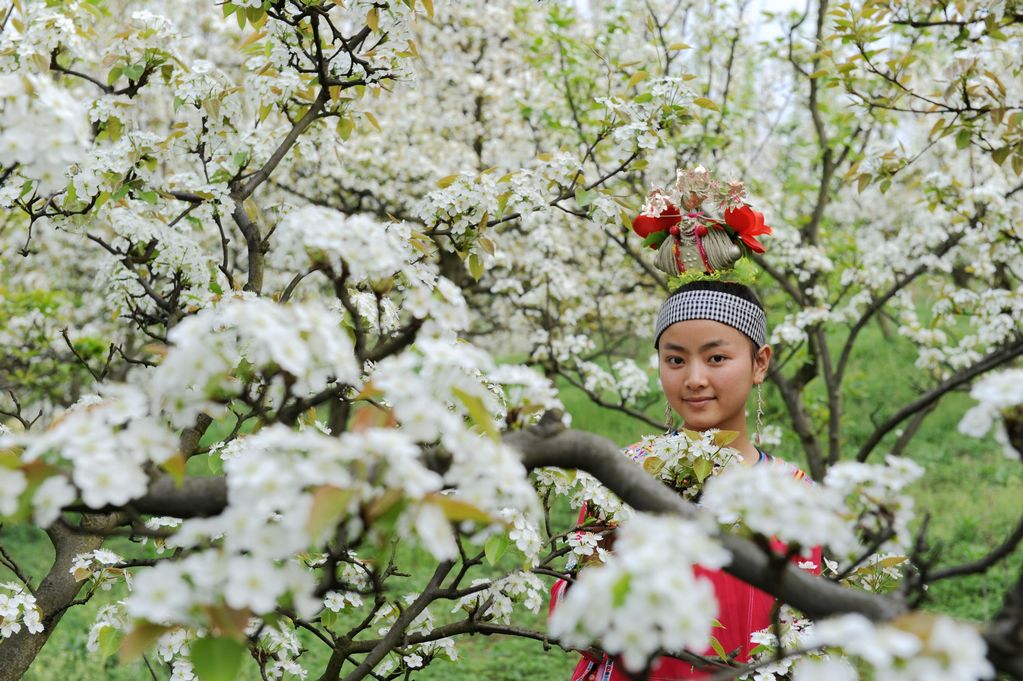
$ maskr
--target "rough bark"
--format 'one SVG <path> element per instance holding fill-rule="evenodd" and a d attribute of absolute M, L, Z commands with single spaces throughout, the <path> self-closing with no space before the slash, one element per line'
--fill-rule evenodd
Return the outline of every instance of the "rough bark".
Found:
<path fill-rule="evenodd" d="M 104 540 L 102 534 L 83 534 L 58 524 L 46 532 L 55 550 L 54 561 L 48 573 L 34 593 L 43 614 L 44 632 L 32 634 L 23 629 L 18 633 L 0 642 L 0 681 L 16 681 L 22 677 L 47 641 L 67 609 L 71 607 L 83 586 L 83 582 L 76 582 L 70 571 L 73 559 L 78 554 L 98 549 Z M 111 528 L 119 521 L 116 514 L 82 516 L 81 528 L 86 531 L 102 532 Z"/>

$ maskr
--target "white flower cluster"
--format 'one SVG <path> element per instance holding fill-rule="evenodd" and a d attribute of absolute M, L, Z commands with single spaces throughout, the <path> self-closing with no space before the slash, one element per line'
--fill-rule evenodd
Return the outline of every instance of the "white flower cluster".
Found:
<path fill-rule="evenodd" d="M 727 466 L 738 463 L 743 459 L 739 452 L 726 446 L 737 435 L 732 431 L 709 430 L 700 432 L 683 429 L 681 432 L 642 437 L 640 448 L 647 453 L 642 461 L 644 469 L 658 479 L 682 491 L 683 496 L 691 499 L 701 491 L 707 479 L 721 474 Z"/>
<path fill-rule="evenodd" d="M 116 637 L 117 633 L 129 631 L 131 622 L 124 610 L 122 600 L 111 604 L 103 605 L 98 611 L 89 632 L 86 644 L 87 649 L 91 652 L 97 652 L 102 650 L 106 647 L 113 647 L 107 641 Z"/>
<path fill-rule="evenodd" d="M 324 598 L 324 607 L 331 612 L 337 613 L 349 607 L 357 608 L 362 606 L 363 600 L 360 592 L 370 589 L 369 574 L 369 567 L 357 557 L 353 551 L 348 551 L 348 558 L 340 566 L 340 583 L 348 588 L 343 591 L 329 591 Z"/>
<path fill-rule="evenodd" d="M 958 622 L 946 616 L 926 613 L 912 613 L 887 624 L 875 625 L 860 614 L 850 614 L 818 622 L 806 636 L 805 644 L 812 647 L 823 646 L 833 647 L 860 658 L 872 667 L 873 678 L 879 681 L 960 681 L 964 679 L 985 679 L 994 677 L 994 670 L 986 656 L 986 646 L 975 626 Z"/>
<path fill-rule="evenodd" d="M 617 360 L 613 365 L 613 372 L 616 377 L 616 390 L 623 401 L 629 402 L 650 393 L 651 389 L 650 375 L 630 359 Z"/>
<path fill-rule="evenodd" d="M 624 503 L 621 499 L 594 477 L 582 471 L 576 471 L 571 483 L 570 504 L 573 508 L 580 508 L 586 503 L 588 516 L 600 520 L 623 521 L 629 519 L 633 514 L 632 508 Z"/>
<path fill-rule="evenodd" d="M 303 651 L 302 645 L 294 629 L 289 629 L 284 621 L 280 621 L 275 625 L 265 623 L 258 619 L 253 619 L 246 629 L 246 635 L 251 637 L 257 635 L 256 646 L 266 661 L 265 671 L 267 678 L 275 681 L 287 678 L 303 680 L 307 677 L 307 671 L 298 661 Z"/>
<path fill-rule="evenodd" d="M 712 585 L 705 579 L 696 577 L 692 568 L 698 564 L 708 568 L 722 568 L 730 558 L 728 552 L 718 545 L 695 523 L 676 518 L 638 514 L 619 528 L 614 552 L 604 565 L 583 570 L 562 600 L 550 619 L 550 632 L 566 645 L 584 649 L 595 643 L 610 654 L 621 655 L 626 668 L 632 671 L 641 670 L 658 651 L 705 651 L 709 645 L 717 606 Z"/>
<path fill-rule="evenodd" d="M 779 679 L 788 679 L 787 674 L 795 661 L 802 658 L 783 657 L 779 660 L 770 661 L 777 656 L 778 639 L 772 626 L 752 633 L 749 640 L 757 646 L 751 651 L 750 662 L 759 665 L 752 674 L 740 678 L 746 681 L 775 681 Z M 797 612 L 784 604 L 779 613 L 778 619 L 782 650 L 792 650 L 804 647 L 804 639 L 813 626 L 812 621 L 799 616 Z"/>
<path fill-rule="evenodd" d="M 803 547 L 828 546 L 844 553 L 858 546 L 855 536 L 844 519 L 842 498 L 838 493 L 825 487 L 808 485 L 805 481 L 795 479 L 788 467 L 772 465 L 729 466 L 719 475 L 708 480 L 700 503 L 724 524 L 742 523 L 751 531 Z"/>
<path fill-rule="evenodd" d="M 452 614 L 463 610 L 481 620 L 503 624 L 510 624 L 515 602 L 521 604 L 535 614 L 543 604 L 546 588 L 542 580 L 534 573 L 520 570 L 493 581 L 483 578 L 472 581 L 472 587 L 486 587 L 460 598 L 452 610 Z"/>
<path fill-rule="evenodd" d="M 28 488 L 28 480 L 22 470 L 0 467 L 0 516 L 11 516 L 17 512 L 20 496 Z M 8 442 L 14 438 L 7 438 Z M 0 440 L 1 447 L 4 440 Z"/>
<path fill-rule="evenodd" d="M 841 462 L 829 468 L 824 480 L 825 487 L 838 493 L 844 501 L 845 507 L 844 516 L 858 536 L 872 538 L 889 531 L 893 532 L 893 537 L 878 547 L 880 551 L 903 553 L 909 552 L 912 539 L 908 525 L 914 517 L 914 498 L 905 491 L 907 487 L 922 476 L 924 471 L 919 465 L 907 458 L 888 455 L 884 465 Z M 844 558 L 853 558 L 847 554 Z"/>
<path fill-rule="evenodd" d="M 965 413 L 958 427 L 960 432 L 973 437 L 982 438 L 994 427 L 996 440 L 1003 446 L 1003 451 L 1008 458 L 1019 459 L 1023 453 L 1016 451 L 1009 440 L 1001 417 L 1002 411 L 1023 405 L 1023 369 L 1016 368 L 1002 371 L 984 377 L 972 387 L 970 394 L 978 403 Z"/>
<path fill-rule="evenodd" d="M 110 590 L 114 583 L 123 579 L 131 587 L 131 577 L 129 572 L 116 566 L 123 562 L 123 558 L 115 552 L 105 549 L 98 549 L 93 551 L 76 555 L 73 560 L 69 572 L 77 582 L 90 580 L 94 586 L 106 590 Z"/>
<path fill-rule="evenodd" d="M 41 619 L 41 611 L 36 604 L 36 600 L 27 587 L 15 582 L 0 583 L 0 629 L 0 639 L 5 639 L 20 632 L 23 626 L 30 633 L 34 634 L 42 632 L 44 628 Z"/>
<path fill-rule="evenodd" d="M 539 527 L 535 519 L 529 517 L 519 509 L 513 508 L 505 508 L 498 511 L 498 516 L 511 527 L 508 537 L 523 554 L 528 564 L 533 565 L 538 564 L 543 544 Z"/>
<path fill-rule="evenodd" d="M 280 305 L 263 298 L 232 298 L 184 319 L 167 334 L 172 346 L 159 366 L 150 373 L 148 391 L 155 404 L 167 410 L 175 426 L 189 426 L 201 411 L 215 417 L 225 413 L 227 399 L 238 394 L 243 385 L 235 370 L 244 359 L 250 371 L 267 372 L 279 369 L 287 374 L 288 389 L 299 395 L 317 392 L 336 383 L 358 384 L 360 374 L 352 342 L 344 330 L 342 316 L 319 303 Z M 286 377 L 278 376 L 274 383 L 278 391 L 269 399 L 281 399 L 285 387 Z"/>
<path fill-rule="evenodd" d="M 312 574 L 296 561 L 288 561 L 280 564 L 264 555 L 252 556 L 230 554 L 213 550 L 191 553 L 181 561 L 165 561 L 140 572 L 135 578 L 135 589 L 125 601 L 126 612 L 132 617 L 159 624 L 182 624 L 188 626 L 204 621 L 203 606 L 218 606 L 225 604 L 235 610 L 249 609 L 256 615 L 275 611 L 278 598 L 290 592 L 299 617 L 310 618 L 320 610 L 322 603 L 311 596 L 316 586 Z"/>
<path fill-rule="evenodd" d="M 38 194 L 47 195 L 62 190 L 68 183 L 67 168 L 83 158 L 89 134 L 87 115 L 81 101 L 66 90 L 58 86 L 52 78 L 26 73 L 0 73 L 0 159 L 0 167 L 16 162 L 20 167 L 19 173 L 27 179 L 36 181 Z"/>
<path fill-rule="evenodd" d="M 444 657 L 452 661 L 456 660 L 458 655 L 452 638 L 444 638 L 405 647 L 392 651 L 389 657 L 375 669 L 379 675 L 386 676 L 387 672 L 398 666 L 406 669 L 422 667 L 425 659 Z M 378 626 L 378 632 L 381 636 L 386 634 L 393 625 L 403 609 L 398 602 L 387 602 L 379 609 L 372 622 Z M 407 635 L 431 633 L 435 627 L 435 620 L 431 611 L 427 606 L 412 621 L 405 630 Z M 411 605 L 419 594 L 409 593 L 401 597 L 406 605 Z"/>
<path fill-rule="evenodd" d="M 772 330 L 770 340 L 770 344 L 790 344 L 795 345 L 806 341 L 806 329 L 813 326 L 832 320 L 831 310 L 826 306 L 808 307 L 786 316 L 783 320 L 776 324 Z"/>
<path fill-rule="evenodd" d="M 309 205 L 290 212 L 280 223 L 275 234 L 277 245 L 270 253 L 271 260 L 277 266 L 292 272 L 305 271 L 311 263 L 330 266 L 336 275 L 347 273 L 352 284 L 389 278 L 403 271 L 414 255 L 410 243 L 411 229 L 406 223 L 382 224 L 367 215 L 348 215 L 320 206 Z"/>
<path fill-rule="evenodd" d="M 514 172 L 500 176 L 494 172 L 486 171 L 477 175 L 465 173 L 444 180 L 444 186 L 427 194 L 414 209 L 416 214 L 426 225 L 448 224 L 454 237 L 464 241 L 469 235 L 469 231 L 478 227 L 483 217 L 495 218 L 507 212 L 527 214 L 546 209 L 549 198 L 548 187 L 552 181 L 567 184 L 579 169 L 578 159 L 565 151 L 539 156 Z M 477 239 L 472 239 L 465 244 L 465 250 L 476 255 L 486 261 L 490 258 Z"/>
<path fill-rule="evenodd" d="M 889 591 L 899 584 L 903 577 L 903 571 L 902 566 L 910 559 L 905 555 L 881 551 L 866 558 L 856 568 L 841 580 L 842 584 L 867 591 L 878 592 L 885 592 Z M 843 571 L 842 565 L 838 561 L 824 557 L 822 574 L 832 579 Z"/>
<path fill-rule="evenodd" d="M 100 387 L 100 394 L 84 397 L 46 430 L 29 432 L 7 438 L 23 446 L 22 461 L 29 463 L 41 457 L 51 460 L 59 458 L 71 463 L 73 481 L 86 505 L 96 509 L 109 505 L 119 506 L 145 493 L 149 479 L 143 468 L 148 463 L 161 464 L 178 452 L 177 438 L 152 413 L 146 396 L 140 389 L 124 384 L 109 384 Z M 72 502 L 76 496 L 65 478 L 54 476 L 45 481 L 36 492 L 34 502 L 36 517 L 41 524 L 52 524 L 62 507 Z"/>
<path fill-rule="evenodd" d="M 557 391 L 552 382 L 533 369 L 520 365 L 498 365 L 486 373 L 487 380 L 501 387 L 501 394 L 504 410 L 503 418 L 506 427 L 526 426 L 531 424 L 546 411 L 557 409 L 564 410 L 564 406 L 557 395 Z"/>
<path fill-rule="evenodd" d="M 537 499 L 516 451 L 500 442 L 473 431 L 467 420 L 486 432 L 496 432 L 499 425 L 495 416 L 502 411 L 500 403 L 487 385 L 485 378 L 494 368 L 492 359 L 484 352 L 466 343 L 432 338 L 420 338 L 414 350 L 387 358 L 376 366 L 368 378 L 373 386 L 382 391 L 400 424 L 402 432 L 416 442 L 440 442 L 452 456 L 453 461 L 445 476 L 445 483 L 458 489 L 458 498 L 494 514 L 507 507 L 522 509 L 530 513 L 537 511 Z"/>
<path fill-rule="evenodd" d="M 691 104 L 694 94 L 681 78 L 667 76 L 652 80 L 646 93 L 633 99 L 624 99 L 616 96 L 596 98 L 597 103 L 601 104 L 612 114 L 611 119 L 616 123 L 612 135 L 615 145 L 610 153 L 615 162 L 621 162 L 636 150 L 652 150 L 658 147 L 662 142 L 660 125 L 670 125 L 669 118 L 680 115 Z"/>

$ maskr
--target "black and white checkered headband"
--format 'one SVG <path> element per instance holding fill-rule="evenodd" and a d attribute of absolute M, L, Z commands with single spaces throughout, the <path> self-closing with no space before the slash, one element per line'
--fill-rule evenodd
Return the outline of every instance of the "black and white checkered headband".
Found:
<path fill-rule="evenodd" d="M 731 326 L 748 336 L 759 348 L 766 344 L 766 319 L 764 311 L 751 302 L 729 293 L 707 290 L 688 290 L 669 297 L 662 305 L 657 318 L 655 334 L 655 348 L 658 344 L 660 336 L 667 327 L 676 322 L 692 320 L 712 320 Z"/>

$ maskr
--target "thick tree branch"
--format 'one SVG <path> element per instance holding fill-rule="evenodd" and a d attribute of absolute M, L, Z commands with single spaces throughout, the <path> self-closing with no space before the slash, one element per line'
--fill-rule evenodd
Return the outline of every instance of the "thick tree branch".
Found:
<path fill-rule="evenodd" d="M 172 477 L 168 475 L 159 477 L 150 486 L 146 495 L 131 502 L 131 508 L 144 515 L 169 516 L 180 518 L 207 517 L 219 514 L 227 507 L 227 490 L 225 478 L 221 476 L 201 478 L 186 477 L 179 486 Z"/>
<path fill-rule="evenodd" d="M 506 434 L 504 441 L 522 451 L 524 465 L 529 469 L 549 466 L 586 471 L 600 480 L 626 503 L 640 511 L 674 514 L 692 520 L 702 519 L 703 515 L 694 506 L 652 478 L 639 467 L 622 457 L 617 446 L 606 438 L 580 431 L 564 430 L 558 433 L 556 426 L 549 423 L 538 428 Z M 811 575 L 791 564 L 778 568 L 760 548 L 750 541 L 723 533 L 718 539 L 734 556 L 726 571 L 772 594 L 815 618 L 846 612 L 858 612 L 875 621 L 889 620 L 906 610 L 903 604 L 888 597 L 852 590 Z"/>

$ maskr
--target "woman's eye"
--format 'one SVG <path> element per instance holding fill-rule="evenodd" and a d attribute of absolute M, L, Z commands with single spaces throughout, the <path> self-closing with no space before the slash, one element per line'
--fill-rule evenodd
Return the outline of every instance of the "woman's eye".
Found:
<path fill-rule="evenodd" d="M 665 359 L 667 364 L 674 366 L 681 366 L 684 362 L 682 358 L 677 356 L 670 356 Z"/>
<path fill-rule="evenodd" d="M 711 363 L 720 363 L 726 360 L 727 358 L 723 355 L 715 355 L 710 358 Z"/>

